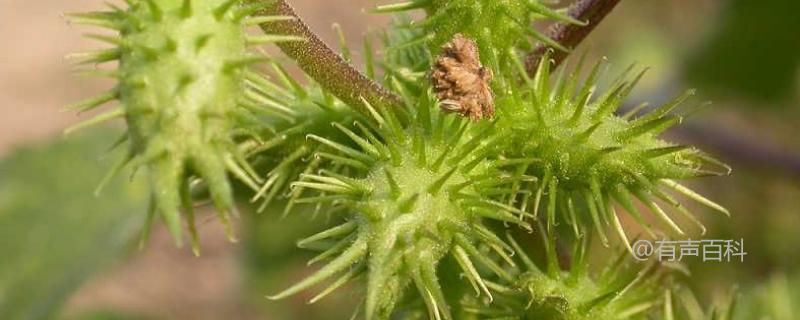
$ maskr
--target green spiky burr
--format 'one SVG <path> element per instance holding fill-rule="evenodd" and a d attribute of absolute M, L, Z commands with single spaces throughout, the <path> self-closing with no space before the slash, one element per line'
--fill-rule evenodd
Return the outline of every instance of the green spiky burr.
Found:
<path fill-rule="evenodd" d="M 130 0 L 126 9 L 111 6 L 111 10 L 71 15 L 74 22 L 99 26 L 117 32 L 118 36 L 94 35 L 90 37 L 112 44 L 114 48 L 78 55 L 80 63 L 93 64 L 117 61 L 117 70 L 105 73 L 119 80 L 117 86 L 109 92 L 74 105 L 72 109 L 87 111 L 117 99 L 121 106 L 66 130 L 70 131 L 89 125 L 116 118 L 124 118 L 129 128 L 123 139 L 129 142 L 129 153 L 125 160 L 114 168 L 110 176 L 127 167 L 146 169 L 152 185 L 152 200 L 150 220 L 156 215 L 161 216 L 178 244 L 182 242 L 181 207 L 187 219 L 194 249 L 198 250 L 190 196 L 190 184 L 194 176 L 206 184 L 212 200 L 230 238 L 234 239 L 229 220 L 234 204 L 229 176 L 233 175 L 253 189 L 258 189 L 260 180 L 247 163 L 232 137 L 237 119 L 249 116 L 250 109 L 241 102 L 246 92 L 245 77 L 249 66 L 265 58 L 248 52 L 249 46 L 278 41 L 298 41 L 302 39 L 277 35 L 248 36 L 246 26 L 282 17 L 250 17 L 260 6 L 245 6 L 241 1 L 227 0 L 194 1 L 190 0 Z"/>

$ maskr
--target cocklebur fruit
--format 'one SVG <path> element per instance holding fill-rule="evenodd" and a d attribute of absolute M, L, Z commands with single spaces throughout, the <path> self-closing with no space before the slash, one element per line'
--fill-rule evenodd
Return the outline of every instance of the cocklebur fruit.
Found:
<path fill-rule="evenodd" d="M 668 227 L 675 234 L 684 235 L 684 231 L 654 199 L 659 199 L 685 218 L 696 223 L 704 233 L 705 228 L 668 190 L 695 200 L 712 209 L 728 214 L 726 209 L 677 182 L 682 179 L 729 174 L 730 168 L 692 147 L 670 143 L 660 139 L 659 135 L 669 128 L 680 123 L 683 117 L 671 112 L 693 94 L 691 90 L 667 103 L 641 115 L 636 115 L 636 110 L 621 116 L 616 113 L 644 72 L 632 79 L 626 79 L 627 71 L 616 80 L 607 91 L 600 93 L 595 87 L 602 65 L 602 61 L 596 64 L 586 79 L 578 80 L 582 62 L 569 75 L 565 72 L 556 77 L 550 77 L 550 63 L 542 63 L 533 79 L 529 78 L 518 62 L 525 86 L 511 87 L 496 99 L 498 106 L 497 127 L 505 129 L 510 137 L 508 144 L 499 146 L 496 153 L 503 156 L 536 159 L 529 163 L 517 165 L 516 170 L 540 178 L 529 186 L 531 193 L 510 201 L 526 205 L 531 201 L 534 215 L 538 216 L 540 209 L 545 213 L 548 232 L 560 221 L 565 221 L 574 227 L 575 234 L 586 223 L 593 224 L 602 241 L 607 242 L 604 226 L 611 223 L 623 242 L 630 243 L 623 228 L 615 205 L 621 206 L 652 238 L 657 236 L 644 218 L 634 200 L 637 199 Z M 578 212 L 588 212 L 588 218 Z M 546 55 L 543 61 L 549 61 Z"/>
<path fill-rule="evenodd" d="M 588 240 L 577 240 L 572 253 L 571 267 L 563 271 L 555 252 L 555 240 L 552 233 L 541 232 L 545 243 L 546 259 L 546 266 L 537 266 L 513 238 L 509 237 L 509 241 L 515 250 L 522 269 L 515 277 L 515 281 L 510 283 L 493 283 L 490 289 L 493 295 L 493 301 L 481 301 L 471 296 L 463 298 L 465 311 L 483 317 L 526 320 L 541 319 L 564 320 L 601 319 L 608 320 L 643 319 L 661 305 L 662 291 L 671 273 L 671 269 L 656 262 L 642 264 L 634 260 L 625 249 L 618 250 L 618 256 L 611 259 L 598 275 L 593 275 L 588 265 Z"/>
<path fill-rule="evenodd" d="M 253 202 L 260 201 L 257 212 L 262 212 L 275 200 L 285 196 L 290 200 L 283 210 L 284 215 L 292 211 L 296 203 L 291 199 L 297 199 L 304 189 L 300 186 L 289 190 L 290 184 L 302 173 L 309 174 L 317 171 L 323 163 L 320 159 L 313 156 L 318 153 L 320 146 L 316 141 L 306 139 L 306 135 L 313 134 L 344 143 L 350 142 L 349 138 L 331 124 L 341 123 L 352 129 L 354 120 L 365 120 L 361 114 L 335 98 L 318 84 L 309 79 L 303 84 L 291 76 L 281 64 L 270 58 L 268 63 L 272 68 L 272 72 L 263 74 L 248 72 L 246 76 L 246 82 L 249 89 L 243 99 L 244 103 L 254 110 L 263 111 L 247 129 L 242 133 L 250 138 L 240 146 L 258 172 L 264 172 L 264 183 L 252 198 Z"/>
<path fill-rule="evenodd" d="M 123 139 L 129 142 L 129 155 L 112 171 L 111 176 L 126 167 L 147 169 L 152 188 L 151 220 L 157 214 L 164 218 L 170 231 L 178 244 L 183 240 L 179 208 L 184 208 L 195 252 L 197 239 L 191 207 L 190 186 L 193 176 L 201 179 L 207 186 L 220 218 L 225 224 L 229 237 L 234 238 L 227 219 L 234 207 L 229 173 L 254 189 L 258 189 L 259 178 L 250 168 L 232 137 L 238 119 L 250 117 L 248 108 L 240 103 L 246 91 L 245 78 L 249 66 L 264 59 L 260 56 L 249 53 L 247 47 L 277 41 L 303 41 L 297 38 L 278 35 L 249 36 L 245 30 L 248 25 L 285 18 L 279 17 L 249 16 L 259 9 L 260 5 L 247 5 L 235 0 L 127 0 L 128 8 L 124 9 L 111 5 L 111 10 L 71 15 L 73 22 L 98 26 L 115 31 L 118 35 L 93 35 L 89 36 L 114 45 L 111 49 L 76 55 L 84 65 L 118 61 L 118 67 L 115 71 L 97 72 L 118 79 L 118 85 L 108 92 L 70 107 L 80 112 L 93 109 L 117 99 L 121 106 L 73 127 L 69 131 L 115 118 L 125 118 L 129 128 Z"/>
<path fill-rule="evenodd" d="M 484 62 L 496 72 L 509 69 L 514 55 L 513 49 L 530 49 L 533 43 L 529 38 L 562 50 L 569 50 L 532 27 L 533 21 L 548 18 L 558 21 L 576 24 L 584 24 L 548 6 L 537 0 L 414 0 L 377 6 L 375 12 L 401 12 L 419 9 L 426 11 L 426 17 L 409 24 L 408 27 L 423 30 L 419 37 L 410 42 L 426 42 L 433 53 L 438 53 L 439 48 L 459 33 L 475 41 L 484 55 Z"/>
<path fill-rule="evenodd" d="M 505 175 L 497 169 L 519 161 L 514 159 L 492 162 L 473 156 L 478 150 L 490 147 L 494 142 L 483 139 L 489 132 L 469 138 L 463 135 L 473 123 L 461 117 L 439 113 L 435 100 L 428 92 L 425 99 L 419 99 L 415 112 L 396 111 L 412 120 L 404 129 L 393 111 L 377 110 L 365 103 L 373 116 L 372 122 L 358 123 L 356 132 L 339 124 L 335 124 L 358 147 L 351 147 L 313 134 L 308 137 L 327 147 L 317 155 L 335 165 L 318 173 L 304 174 L 293 186 L 307 189 L 303 196 L 293 201 L 300 203 L 326 203 L 335 211 L 344 211 L 347 222 L 300 241 L 300 247 L 324 247 L 324 251 L 311 261 L 315 262 L 331 258 L 330 262 L 311 276 L 271 298 L 285 298 L 342 273 L 341 277 L 311 301 L 317 300 L 355 277 L 366 275 L 366 290 L 364 312 L 367 319 L 387 319 L 409 284 L 417 288 L 432 319 L 454 319 L 437 277 L 437 266 L 444 257 L 451 256 L 457 260 L 470 282 L 485 286 L 472 261 L 478 261 L 502 278 L 510 280 L 512 275 L 476 246 L 485 245 L 496 254 L 510 260 L 511 248 L 484 225 L 484 220 L 496 220 L 530 229 L 524 219 L 527 213 L 494 200 L 514 191 L 510 186 L 529 177 Z"/>
<path fill-rule="evenodd" d="M 651 237 L 657 236 L 640 212 L 635 200 L 639 200 L 674 234 L 685 235 L 684 231 L 662 205 L 666 205 L 685 219 L 695 223 L 704 234 L 705 227 L 670 191 L 692 199 L 714 210 L 729 214 L 723 207 L 680 184 L 678 180 L 705 176 L 730 174 L 730 168 L 691 146 L 677 145 L 661 140 L 660 133 L 681 122 L 683 116 L 671 113 L 694 93 L 690 91 L 640 117 L 641 106 L 622 116 L 616 114 L 644 72 L 631 80 L 626 78 L 630 69 L 616 80 L 606 92 L 598 93 L 596 85 L 603 65 L 600 61 L 585 79 L 580 79 L 583 57 L 571 74 L 563 70 L 556 76 L 551 75 L 551 63 L 541 63 L 532 79 L 515 56 L 512 60 L 517 72 L 503 72 L 497 79 L 502 85 L 491 85 L 495 90 L 481 96 L 490 96 L 495 104 L 497 121 L 492 123 L 494 135 L 508 135 L 494 150 L 482 150 L 484 157 L 500 159 L 506 157 L 532 160 L 509 169 L 509 173 L 516 172 L 536 177 L 537 181 L 525 183 L 529 193 L 509 195 L 506 203 L 531 209 L 536 217 L 540 210 L 546 212 L 548 231 L 557 223 L 557 218 L 572 225 L 575 232 L 586 223 L 593 224 L 603 243 L 608 243 L 604 225 L 611 224 L 625 244 L 629 241 L 616 210 L 617 204 L 624 208 Z M 438 78 L 467 80 L 481 76 L 477 73 L 460 77 L 445 75 Z M 433 69 L 434 85 L 441 70 Z M 486 89 L 485 84 L 471 86 Z M 474 126 L 479 131 L 485 123 Z M 452 100 L 448 91 L 443 97 Z M 543 61 L 549 61 L 550 51 Z M 481 49 L 481 58 L 487 52 Z M 491 47 L 489 52 L 498 51 Z"/>

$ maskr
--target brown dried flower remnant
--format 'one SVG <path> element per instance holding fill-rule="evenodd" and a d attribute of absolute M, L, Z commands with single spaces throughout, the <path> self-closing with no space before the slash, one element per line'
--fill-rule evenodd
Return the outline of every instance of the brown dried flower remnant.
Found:
<path fill-rule="evenodd" d="M 476 121 L 485 118 L 491 118 L 494 114 L 494 102 L 489 83 L 493 76 L 491 70 L 483 67 L 480 62 L 478 49 L 474 41 L 456 33 L 453 39 L 442 47 L 443 53 L 437 58 L 431 76 L 434 89 L 441 104 L 441 109 L 446 112 L 457 112 L 463 116 L 467 116 L 471 119 Z"/>

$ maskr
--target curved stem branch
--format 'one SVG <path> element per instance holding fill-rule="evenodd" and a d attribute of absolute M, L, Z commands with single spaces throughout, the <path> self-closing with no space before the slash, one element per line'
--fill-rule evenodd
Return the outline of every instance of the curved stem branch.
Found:
<path fill-rule="evenodd" d="M 364 113 L 368 112 L 361 99 L 362 97 L 369 103 L 377 108 L 394 108 L 403 106 L 401 98 L 361 73 L 325 44 L 297 15 L 293 8 L 284 0 L 273 1 L 258 13 L 265 15 L 290 16 L 296 18 L 290 20 L 266 22 L 259 25 L 265 33 L 296 36 L 308 39 L 304 41 L 277 42 L 278 47 L 288 56 L 296 61 L 299 67 L 334 95 L 348 105 Z"/>
<path fill-rule="evenodd" d="M 688 124 L 674 128 L 672 135 L 682 138 L 705 147 L 710 151 L 720 156 L 722 161 L 732 161 L 749 167 L 760 172 L 769 172 L 784 177 L 800 178 L 800 154 L 791 151 L 791 149 L 774 142 L 745 137 L 718 128 L 710 127 L 706 124 Z"/>
<path fill-rule="evenodd" d="M 572 49 L 585 39 L 586 37 L 621 0 L 579 0 L 570 7 L 568 11 L 569 16 L 581 21 L 587 21 L 586 25 L 580 25 L 564 23 L 556 23 L 549 28 L 546 35 L 567 48 Z M 552 57 L 554 68 L 564 61 L 570 52 L 565 52 L 540 43 L 535 49 L 526 56 L 525 61 L 526 70 L 530 75 L 534 75 L 537 69 L 541 59 L 548 50 L 554 50 Z"/>

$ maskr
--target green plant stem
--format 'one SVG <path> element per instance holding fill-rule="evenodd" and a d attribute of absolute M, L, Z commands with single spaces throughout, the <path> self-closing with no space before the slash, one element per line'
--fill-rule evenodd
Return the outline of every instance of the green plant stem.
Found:
<path fill-rule="evenodd" d="M 403 106 L 402 99 L 397 95 L 389 91 L 378 83 L 370 79 L 356 69 L 324 43 L 297 15 L 294 9 L 285 0 L 277 0 L 268 5 L 259 12 L 263 15 L 290 16 L 296 19 L 268 22 L 260 24 L 261 29 L 267 33 L 302 37 L 307 41 L 297 41 L 281 42 L 276 45 L 288 56 L 296 61 L 299 67 L 342 101 L 364 113 L 369 113 L 361 98 L 377 108 L 398 108 Z M 268 1 L 266 0 L 253 0 L 257 1 Z"/>
<path fill-rule="evenodd" d="M 546 35 L 560 44 L 569 49 L 573 49 L 588 36 L 588 35 L 613 9 L 621 0 L 579 0 L 570 7 L 568 11 L 569 16 L 578 20 L 588 22 L 584 25 L 580 25 L 564 23 L 556 23 L 549 28 Z M 561 51 L 540 42 L 525 58 L 526 71 L 532 76 L 535 74 L 541 59 L 547 51 L 553 50 L 551 57 L 554 69 L 566 59 L 570 52 Z"/>

